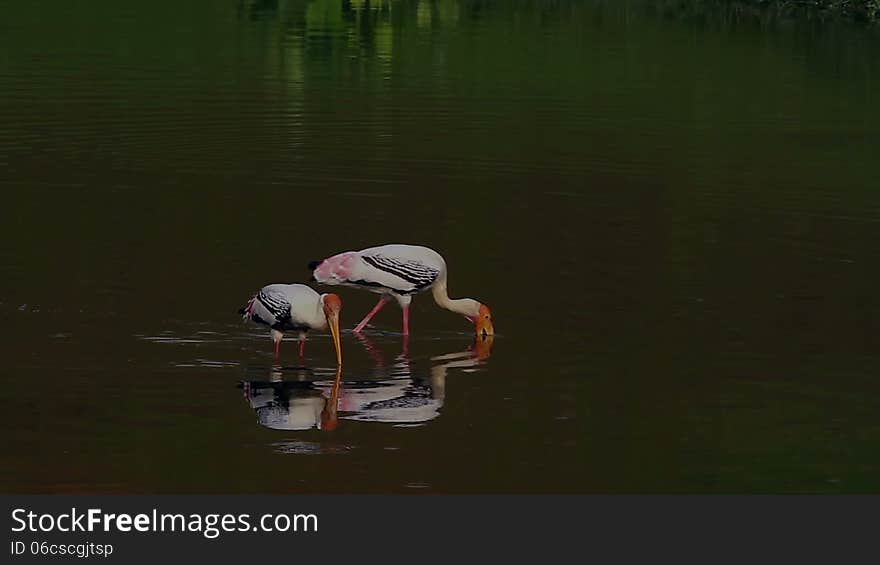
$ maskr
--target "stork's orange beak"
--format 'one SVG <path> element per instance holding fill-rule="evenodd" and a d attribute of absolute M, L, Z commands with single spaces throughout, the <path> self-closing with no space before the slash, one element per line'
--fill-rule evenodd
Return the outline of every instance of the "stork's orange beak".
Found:
<path fill-rule="evenodd" d="M 494 339 L 493 335 L 482 336 L 478 335 L 475 340 L 474 349 L 475 354 L 478 360 L 483 361 L 489 358 L 491 354 Z"/>
<path fill-rule="evenodd" d="M 490 309 L 484 304 L 480 306 L 478 317 L 474 320 L 477 337 L 494 336 L 494 328 Z"/>
<path fill-rule="evenodd" d="M 338 366 L 342 367 L 342 357 L 338 313 L 331 316 L 328 321 L 335 348 Z"/>
<path fill-rule="evenodd" d="M 337 361 L 338 366 L 342 367 L 342 357 L 339 324 L 339 317 L 342 303 L 340 298 L 334 294 L 327 294 L 324 299 L 324 309 L 336 351 Z"/>

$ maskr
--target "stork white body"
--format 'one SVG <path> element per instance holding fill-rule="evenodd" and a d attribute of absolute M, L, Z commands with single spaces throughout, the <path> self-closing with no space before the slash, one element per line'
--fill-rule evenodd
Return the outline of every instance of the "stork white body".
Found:
<path fill-rule="evenodd" d="M 304 344 L 309 331 L 326 329 L 329 325 L 325 305 L 326 294 L 320 294 L 308 286 L 301 284 L 271 284 L 264 287 L 248 301 L 247 305 L 239 311 L 243 319 L 270 328 L 274 344 L 276 361 L 279 356 L 279 348 L 285 332 L 297 331 L 300 341 L 300 357 L 304 352 Z"/>
<path fill-rule="evenodd" d="M 463 315 L 476 324 L 485 310 L 486 319 L 490 320 L 488 308 L 476 301 L 468 298 L 455 300 L 448 297 L 447 290 L 447 269 L 445 260 L 438 252 L 423 246 L 400 244 L 389 244 L 356 251 L 344 252 L 311 264 L 314 279 L 322 284 L 350 286 L 367 290 L 381 295 L 379 303 L 353 330 L 359 333 L 378 311 L 394 297 L 403 311 L 403 334 L 409 335 L 409 307 L 413 295 L 430 289 L 438 306 Z M 487 322 L 492 333 L 491 323 Z"/>

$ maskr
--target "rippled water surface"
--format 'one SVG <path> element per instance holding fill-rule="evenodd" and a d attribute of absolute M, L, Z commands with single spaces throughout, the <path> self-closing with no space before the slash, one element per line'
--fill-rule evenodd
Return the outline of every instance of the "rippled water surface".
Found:
<path fill-rule="evenodd" d="M 5 6 L 0 24 L 0 328 L 1 492 L 145 492 L 876 492 L 880 487 L 880 359 L 878 354 L 880 39 L 875 31 L 806 21 L 756 19 L 726 12 L 686 13 L 660 2 L 406 0 L 225 1 L 203 2 L 20 2 Z M 338 381 L 330 336 L 313 334 L 301 361 L 293 341 L 282 344 L 283 366 L 274 368 L 268 332 L 240 323 L 236 311 L 262 284 L 308 280 L 308 261 L 389 241 L 430 244 L 447 257 L 451 295 L 474 297 L 492 306 L 499 335 L 490 343 L 475 343 L 465 322 L 419 295 L 412 310 L 413 338 L 404 346 L 399 309 L 387 307 L 364 337 L 344 332 L 345 366 Z M 350 329 L 373 304 L 373 295 L 343 288 L 343 326 Z"/>

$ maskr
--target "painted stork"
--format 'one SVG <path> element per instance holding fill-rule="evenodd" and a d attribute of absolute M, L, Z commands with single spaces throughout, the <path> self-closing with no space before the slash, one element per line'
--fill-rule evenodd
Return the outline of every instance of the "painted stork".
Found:
<path fill-rule="evenodd" d="M 491 312 L 488 306 L 470 298 L 450 299 L 447 293 L 447 270 L 445 261 L 439 253 L 427 247 L 401 244 L 390 244 L 357 251 L 344 252 L 320 261 L 314 261 L 308 265 L 313 272 L 313 279 L 324 284 L 358 287 L 381 295 L 378 303 L 355 328 L 354 332 L 359 333 L 393 296 L 403 310 L 403 335 L 409 336 L 409 307 L 414 294 L 430 289 L 437 304 L 441 307 L 464 316 L 473 323 L 478 336 L 494 335 Z"/>
<path fill-rule="evenodd" d="M 280 345 L 285 331 L 298 331 L 300 341 L 300 357 L 304 352 L 304 348 L 307 332 L 311 330 L 323 330 L 329 326 L 335 347 L 338 365 L 342 366 L 342 359 L 339 328 L 339 316 L 342 304 L 340 297 L 335 294 L 320 294 L 308 286 L 300 284 L 271 284 L 264 287 L 250 299 L 245 307 L 239 310 L 242 318 L 270 328 L 273 342 L 276 362 L 280 359 Z"/>

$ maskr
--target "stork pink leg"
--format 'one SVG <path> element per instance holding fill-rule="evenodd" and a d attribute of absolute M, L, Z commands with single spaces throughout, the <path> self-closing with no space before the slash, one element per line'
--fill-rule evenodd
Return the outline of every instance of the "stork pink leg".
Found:
<path fill-rule="evenodd" d="M 276 362 L 278 362 L 280 358 L 280 346 L 281 340 L 277 340 L 279 341 L 275 341 L 274 348 L 274 357 Z"/>
<path fill-rule="evenodd" d="M 363 329 L 369 322 L 382 308 L 390 299 L 386 296 L 382 296 L 377 304 L 366 316 L 353 330 L 356 333 L 360 333 Z"/>
<path fill-rule="evenodd" d="M 385 362 L 380 351 L 366 335 L 356 334 L 357 339 L 363 344 L 367 351 L 373 359 L 377 367 L 381 369 L 385 367 Z"/>
<path fill-rule="evenodd" d="M 403 335 L 408 338 L 409 335 L 409 306 L 405 306 L 403 309 Z"/>
<path fill-rule="evenodd" d="M 300 341 L 299 350 L 299 354 L 300 360 L 302 360 L 304 356 L 305 346 L 305 339 L 301 339 Z"/>

